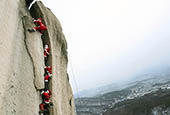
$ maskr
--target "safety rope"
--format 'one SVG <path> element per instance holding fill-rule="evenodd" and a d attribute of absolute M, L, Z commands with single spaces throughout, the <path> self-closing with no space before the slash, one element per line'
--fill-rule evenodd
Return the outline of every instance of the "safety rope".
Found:
<path fill-rule="evenodd" d="M 70 64 L 70 66 L 73 78 L 75 85 L 76 90 L 78 97 L 79 98 L 80 98 L 79 91 L 78 89 L 76 80 L 75 75 L 72 64 L 71 58 L 69 54 L 68 54 L 70 62 L 69 60 Z"/>
<path fill-rule="evenodd" d="M 73 78 L 74 84 L 75 84 L 75 88 L 77 93 L 77 97 L 79 97 L 77 99 L 79 104 L 81 104 L 81 100 L 79 92 L 78 87 L 75 76 L 74 70 L 72 64 L 71 58 L 69 54 L 68 55 L 70 61 L 68 62 L 70 62 L 70 66 Z M 75 108 L 76 110 L 76 105 Z"/>

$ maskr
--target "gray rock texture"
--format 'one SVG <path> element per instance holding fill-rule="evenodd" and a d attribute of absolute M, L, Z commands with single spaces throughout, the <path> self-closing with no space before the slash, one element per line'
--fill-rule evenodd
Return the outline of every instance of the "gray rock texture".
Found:
<path fill-rule="evenodd" d="M 54 105 L 53 109 L 51 111 L 52 115 L 72 115 L 76 114 L 74 112 L 74 101 L 71 87 L 70 87 L 68 78 L 67 69 L 67 61 L 68 63 L 67 54 L 67 44 L 60 24 L 58 20 L 49 9 L 48 9 L 40 2 L 36 2 L 32 7 L 30 13 L 31 11 L 31 15 L 35 18 L 41 17 L 43 19 L 44 23 L 47 27 L 48 31 L 44 33 L 43 40 L 44 42 L 50 46 L 51 50 L 51 54 L 47 63 L 52 66 L 53 75 L 50 85 L 51 83 L 52 97 L 52 101 Z"/>
<path fill-rule="evenodd" d="M 24 32 L 25 40 L 25 44 L 29 55 L 33 64 L 34 72 L 34 76 L 35 76 L 34 80 L 35 86 L 37 89 L 43 89 L 44 87 L 44 60 L 43 45 L 42 40 L 40 34 L 41 33 L 35 32 L 36 33 L 31 33 L 27 31 L 29 28 L 33 28 L 32 23 L 28 23 L 28 22 L 32 22 L 32 18 L 28 17 L 29 16 L 25 16 L 23 17 L 22 17 Z"/>
<path fill-rule="evenodd" d="M 32 8 L 31 14 L 30 13 L 26 4 L 24 0 L 1 0 L 0 5 L 0 26 L 2 27 L 0 33 L 0 51 L 1 55 L 0 62 L 1 66 L 0 67 L 1 76 L 0 87 L 0 115 L 39 115 L 39 104 L 42 102 L 39 90 L 40 89 L 44 88 L 44 69 L 43 44 L 49 44 L 51 50 L 51 54 L 47 63 L 47 64 L 52 66 L 52 72 L 53 76 L 50 82 L 50 88 L 52 91 L 52 95 L 51 100 L 54 105 L 50 110 L 50 115 L 74 115 L 74 101 L 71 87 L 70 86 L 67 75 L 67 46 L 66 41 L 62 32 L 61 26 L 59 22 L 49 9 L 46 8 L 41 2 L 37 2 Z M 30 33 L 26 30 L 35 26 L 32 21 L 32 16 L 38 16 L 43 17 L 44 22 L 47 27 L 48 31 L 44 33 L 43 39 L 42 40 L 39 32 Z M 33 10 L 37 10 L 34 13 Z"/>

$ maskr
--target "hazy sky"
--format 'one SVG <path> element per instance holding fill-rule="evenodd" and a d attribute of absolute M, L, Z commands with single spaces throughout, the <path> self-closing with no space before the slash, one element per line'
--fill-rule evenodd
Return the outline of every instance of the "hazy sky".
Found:
<path fill-rule="evenodd" d="M 129 79 L 133 77 L 133 75 L 148 68 L 161 65 L 170 65 L 170 0 L 43 0 L 47 7 L 49 7 L 61 22 L 66 39 L 68 43 L 68 51 L 71 58 L 72 63 L 79 91 L 80 90 L 91 88 L 113 82 L 116 82 Z M 70 65 L 69 68 L 70 81 L 74 90 L 75 90 L 72 73 L 70 71 Z"/>

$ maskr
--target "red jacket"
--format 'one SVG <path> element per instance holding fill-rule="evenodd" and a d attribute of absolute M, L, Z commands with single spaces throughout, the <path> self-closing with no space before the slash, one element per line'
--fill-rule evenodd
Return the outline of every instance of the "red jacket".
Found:
<path fill-rule="evenodd" d="M 51 54 L 49 53 L 50 49 L 49 48 L 45 48 L 44 51 L 44 57 L 47 57 L 47 55 Z"/>
<path fill-rule="evenodd" d="M 50 90 L 44 91 L 44 89 L 41 93 L 44 98 L 44 102 L 47 103 L 49 103 L 49 100 L 51 96 L 51 91 Z"/>
<path fill-rule="evenodd" d="M 45 70 L 48 71 L 46 72 L 52 74 L 52 67 L 50 66 L 45 66 Z"/>
<path fill-rule="evenodd" d="M 45 48 L 44 51 L 47 52 L 48 56 L 49 54 L 50 48 Z"/>
<path fill-rule="evenodd" d="M 33 22 L 38 24 L 41 25 L 42 25 L 42 20 L 39 18 L 38 20 L 34 20 Z"/>
<path fill-rule="evenodd" d="M 46 59 L 47 55 L 47 52 L 44 52 L 44 56 Z"/>
<path fill-rule="evenodd" d="M 50 77 L 51 79 L 52 75 L 53 74 L 47 74 L 44 79 L 45 79 L 45 82 L 48 82 L 49 80 Z"/>
<path fill-rule="evenodd" d="M 46 27 L 43 23 L 42 25 L 42 20 L 39 18 L 38 20 L 34 20 L 33 22 L 39 24 L 39 26 L 38 27 L 34 27 L 35 30 L 39 30 L 41 34 L 42 32 L 43 31 L 48 29 Z"/>

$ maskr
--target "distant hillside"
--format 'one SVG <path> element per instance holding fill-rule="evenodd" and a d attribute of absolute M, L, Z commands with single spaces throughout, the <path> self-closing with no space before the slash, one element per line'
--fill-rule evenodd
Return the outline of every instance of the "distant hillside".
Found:
<path fill-rule="evenodd" d="M 133 83 L 141 82 L 141 81 L 155 78 L 158 79 L 161 77 L 164 77 L 166 80 L 166 77 L 170 76 L 170 67 L 168 66 L 163 66 L 159 67 L 155 67 L 151 69 L 144 70 L 143 72 L 139 73 L 136 75 L 134 75 L 132 79 L 128 81 L 120 82 L 113 82 L 113 83 L 102 86 L 95 88 L 84 90 L 79 92 L 79 96 L 82 97 L 92 97 L 99 96 L 105 94 L 109 92 L 125 89 L 126 88 L 134 85 Z M 77 94 L 75 94 L 75 98 L 77 98 Z"/>
<path fill-rule="evenodd" d="M 167 73 L 163 73 L 155 74 L 156 75 L 150 74 L 152 75 L 146 74 L 150 77 L 144 77 L 149 79 L 143 79 L 139 81 L 134 81 L 123 86 L 121 87 L 123 88 L 116 91 L 113 91 L 92 97 L 86 97 L 78 99 L 75 100 L 76 104 L 76 108 L 78 115 L 100 115 L 103 113 L 113 115 L 112 112 L 116 110 L 119 112 L 120 111 L 121 111 L 121 107 L 124 111 L 124 106 L 126 110 L 126 104 L 118 105 L 124 102 L 125 103 L 131 102 L 133 99 L 138 105 L 141 101 L 143 102 L 144 100 L 147 101 L 147 95 L 150 100 L 149 102 L 155 99 L 159 99 L 163 97 L 164 95 L 168 97 L 169 94 L 168 94 L 170 87 L 170 75 L 168 71 Z M 151 107 L 153 108 L 160 104 L 159 103 L 152 106 Z M 155 98 L 150 98 L 154 93 Z M 131 115 L 139 115 L 137 114 L 128 114 Z M 164 103 L 165 99 L 164 101 L 163 99 L 161 103 Z M 119 113 L 121 114 L 120 115 L 125 115 L 127 114 L 123 114 Z M 119 115 L 118 113 L 114 115 Z M 146 115 L 148 114 L 144 114 L 142 115 Z M 160 114 L 156 114 L 154 115 L 158 115 Z M 158 96 L 155 95 L 159 94 L 158 95 Z M 137 102 L 138 100 L 139 102 L 139 103 Z M 117 106 L 116 107 L 116 108 L 113 107 Z"/>
<path fill-rule="evenodd" d="M 163 90 L 161 89 L 153 93 L 147 94 L 141 97 L 136 97 L 138 98 L 126 100 L 116 104 L 115 105 L 113 108 L 111 108 L 102 114 L 103 115 L 170 115 L 170 90 L 165 89 Z"/>

